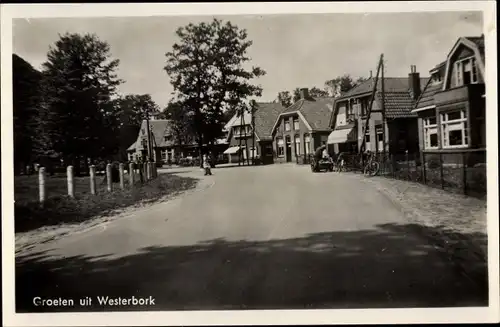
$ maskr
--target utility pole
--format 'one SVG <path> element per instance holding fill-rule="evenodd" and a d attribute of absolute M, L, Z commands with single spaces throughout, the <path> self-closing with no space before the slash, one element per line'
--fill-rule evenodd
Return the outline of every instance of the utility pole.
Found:
<path fill-rule="evenodd" d="M 240 117 L 239 136 L 239 157 L 238 166 L 241 166 L 242 158 L 243 160 L 242 155 L 243 153 L 241 148 L 242 146 L 242 131 L 244 119 L 243 118 L 243 114 L 244 110 L 243 105 L 240 110 Z"/>
<path fill-rule="evenodd" d="M 251 119 L 252 137 L 252 165 L 255 165 L 255 115 L 256 105 L 255 101 L 252 100 L 251 103 Z"/>
<path fill-rule="evenodd" d="M 374 100 L 375 99 L 378 81 L 379 74 L 381 69 L 381 62 L 382 64 L 383 55 L 381 55 L 378 65 L 377 71 L 374 84 L 373 86 L 372 93 L 368 110 L 366 119 L 366 123 L 362 127 L 362 141 L 361 145 L 359 149 L 359 153 L 363 153 L 366 141 L 365 135 L 366 131 L 366 127 L 369 123 L 370 118 Z"/>
<path fill-rule="evenodd" d="M 386 131 L 385 133 L 386 127 L 386 122 L 385 101 L 385 96 L 384 75 L 384 71 L 385 67 L 384 62 L 384 57 L 382 53 L 381 58 L 381 85 L 382 109 L 382 125 L 383 145 L 383 151 L 382 151 L 384 163 L 385 162 L 386 144 Z"/>
<path fill-rule="evenodd" d="M 151 133 L 149 121 L 149 114 L 148 109 L 145 109 L 146 125 L 147 135 L 147 139 L 148 157 L 149 161 L 152 161 L 151 148 Z"/>

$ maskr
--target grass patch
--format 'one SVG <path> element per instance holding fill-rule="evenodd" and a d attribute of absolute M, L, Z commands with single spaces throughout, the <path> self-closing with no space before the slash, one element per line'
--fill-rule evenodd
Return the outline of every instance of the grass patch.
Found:
<path fill-rule="evenodd" d="M 196 186 L 198 179 L 167 174 L 159 174 L 158 178 L 142 185 L 138 183 L 134 188 L 126 187 L 123 191 L 116 184 L 113 192 L 105 192 L 105 185 L 99 188 L 98 195 L 93 195 L 88 192 L 75 192 L 75 199 L 66 196 L 66 189 L 60 186 L 61 181 L 56 178 L 47 183 L 47 189 L 50 195 L 42 208 L 37 200 L 38 190 L 35 186 L 34 190 L 26 187 L 27 184 L 20 181 L 21 185 L 17 185 L 18 180 L 16 179 L 16 191 L 23 190 L 23 193 L 14 195 L 16 199 L 15 208 L 15 233 L 24 232 L 45 226 L 51 226 L 69 223 L 80 223 L 96 216 L 105 216 L 113 214 L 114 210 L 144 203 L 154 202 L 166 196 L 179 194 Z M 33 200 L 33 191 L 35 195 Z"/>

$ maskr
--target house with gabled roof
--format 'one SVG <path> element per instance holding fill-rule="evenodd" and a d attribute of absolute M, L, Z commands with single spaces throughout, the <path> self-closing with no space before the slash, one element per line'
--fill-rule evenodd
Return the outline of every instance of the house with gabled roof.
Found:
<path fill-rule="evenodd" d="M 148 124 L 146 120 L 143 120 L 136 140 L 127 150 L 129 161 L 146 160 L 148 155 L 148 143 L 149 141 L 153 153 L 152 157 L 155 162 L 166 162 L 174 159 L 176 148 L 173 133 L 170 127 L 170 120 L 153 118 L 149 122 L 150 136 L 148 141 L 147 128 Z"/>
<path fill-rule="evenodd" d="M 273 125 L 277 118 L 284 109 L 282 105 L 278 103 L 266 103 L 260 102 L 255 105 L 253 117 L 251 113 L 246 112 L 241 115 L 238 113 L 233 116 L 224 128 L 228 131 L 227 140 L 229 147 L 223 152 L 228 156 L 230 164 L 241 161 L 250 163 L 253 158 L 264 164 L 270 164 L 274 162 L 274 156 L 272 144 L 272 131 Z"/>
<path fill-rule="evenodd" d="M 422 91 L 423 86 L 427 85 L 428 78 L 421 78 L 415 66 L 411 66 L 411 71 L 407 77 L 384 77 L 384 91 L 382 95 L 382 85 L 380 77 L 375 89 L 375 95 L 369 120 L 367 123 L 369 108 L 376 78 L 371 77 L 342 95 L 336 99 L 334 113 L 330 122 L 330 126 L 333 130 L 328 137 L 329 150 L 336 153 L 343 152 L 357 152 L 365 138 L 365 148 L 373 152 L 383 152 L 397 154 L 408 152 L 412 153 L 419 152 L 418 142 L 417 115 L 412 110 Z M 364 136 L 362 129 L 366 126 Z M 382 109 L 385 113 L 385 124 L 383 114 Z M 384 105 L 381 104 L 384 96 Z"/>
<path fill-rule="evenodd" d="M 486 145 L 485 98 L 484 62 L 485 58 L 484 36 L 476 37 L 460 37 L 448 54 L 445 61 L 437 65 L 430 70 L 431 79 L 427 83 L 412 112 L 418 116 L 418 126 L 420 146 L 425 152 L 443 152 L 464 151 L 474 149 L 484 149 Z"/>
<path fill-rule="evenodd" d="M 314 153 L 314 150 L 326 142 L 331 129 L 329 125 L 334 106 L 334 98 L 329 97 L 315 98 L 309 96 L 308 88 L 301 88 L 300 99 L 284 110 L 277 118 L 272 129 L 273 145 L 276 161 L 280 163 L 286 162 L 307 163 L 310 155 Z"/>

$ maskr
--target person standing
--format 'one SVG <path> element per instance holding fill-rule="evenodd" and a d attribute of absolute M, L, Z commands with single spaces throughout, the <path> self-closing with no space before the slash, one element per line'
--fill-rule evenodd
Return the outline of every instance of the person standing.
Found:
<path fill-rule="evenodd" d="M 212 175 L 211 171 L 211 167 L 210 162 L 208 155 L 204 154 L 203 157 L 203 167 L 205 171 L 205 176 L 210 175 Z"/>

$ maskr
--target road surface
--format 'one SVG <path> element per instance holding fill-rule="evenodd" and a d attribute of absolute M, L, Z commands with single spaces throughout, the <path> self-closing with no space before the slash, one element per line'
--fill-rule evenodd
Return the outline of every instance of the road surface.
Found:
<path fill-rule="evenodd" d="M 430 307 L 487 305 L 487 292 L 459 273 L 440 251 L 410 228 L 400 210 L 382 194 L 370 186 L 344 174 L 330 173 L 311 173 L 308 167 L 284 164 L 270 166 L 222 168 L 213 170 L 213 176 L 203 176 L 198 169 L 180 169 L 179 174 L 201 177 L 203 187 L 177 199 L 153 205 L 147 210 L 37 247 L 32 254 L 16 258 L 16 304 L 18 312 L 110 310 L 286 309 L 319 308 L 369 308 Z M 154 304 L 142 306 L 111 306 L 98 304 L 97 296 L 115 298 L 154 298 Z M 75 305 L 65 306 L 34 305 L 33 298 L 73 300 Z M 94 300 L 81 306 L 79 300 L 87 296 Z"/>

